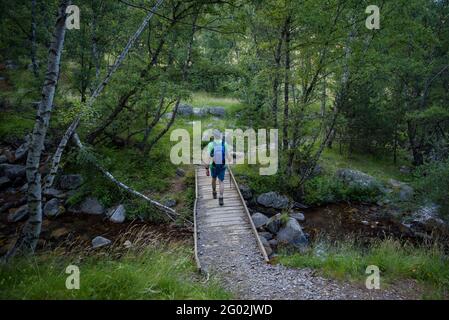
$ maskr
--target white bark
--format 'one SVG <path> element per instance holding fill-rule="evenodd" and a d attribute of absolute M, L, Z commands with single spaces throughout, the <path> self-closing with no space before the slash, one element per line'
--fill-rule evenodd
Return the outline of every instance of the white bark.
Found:
<path fill-rule="evenodd" d="M 120 188 L 124 190 L 129 193 L 130 193 L 147 201 L 158 209 L 163 212 L 173 221 L 179 216 L 176 211 L 150 198 L 128 186 L 116 179 L 113 175 L 100 165 L 96 162 L 92 163 L 98 170 L 102 172 L 104 176 Z M 72 138 L 73 140 L 80 150 L 85 149 L 76 132 Z M 192 223 L 189 221 L 184 219 L 185 222 Z"/>
<path fill-rule="evenodd" d="M 120 66 L 126 57 L 129 51 L 148 24 L 154 13 L 163 2 L 163 0 L 158 0 L 135 33 L 129 40 L 124 49 L 111 68 L 102 82 L 98 86 L 89 99 L 87 105 L 87 109 L 90 109 L 95 101 L 104 89 L 111 79 L 113 74 Z M 60 142 L 56 151 L 52 159 L 52 166 L 50 172 L 46 178 L 44 189 L 45 191 L 53 185 L 54 179 L 58 170 L 62 155 L 67 144 L 79 125 L 83 113 L 80 113 L 68 128 Z"/>
<path fill-rule="evenodd" d="M 64 43 L 66 28 L 66 8 L 72 2 L 69 0 L 61 0 L 58 11 L 58 15 L 51 45 L 49 51 L 47 71 L 42 91 L 42 99 L 40 102 L 27 158 L 26 171 L 28 186 L 27 194 L 29 217 L 15 245 L 7 255 L 9 257 L 13 255 L 19 250 L 25 253 L 34 253 L 41 230 L 42 218 L 42 202 L 41 177 L 39 169 L 41 154 L 44 146 L 44 142 L 49 125 L 57 83 L 59 77 L 61 56 Z"/>

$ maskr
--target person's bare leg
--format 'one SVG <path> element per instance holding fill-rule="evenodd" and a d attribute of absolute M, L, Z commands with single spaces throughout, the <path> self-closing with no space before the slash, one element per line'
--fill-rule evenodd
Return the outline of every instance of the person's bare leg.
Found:
<path fill-rule="evenodd" d="M 217 198 L 216 185 L 217 178 L 212 178 L 212 188 L 213 198 L 215 199 Z"/>
<path fill-rule="evenodd" d="M 224 204 L 224 199 L 223 201 L 224 193 L 224 188 L 225 186 L 224 181 L 219 180 L 219 204 L 222 205 Z"/>

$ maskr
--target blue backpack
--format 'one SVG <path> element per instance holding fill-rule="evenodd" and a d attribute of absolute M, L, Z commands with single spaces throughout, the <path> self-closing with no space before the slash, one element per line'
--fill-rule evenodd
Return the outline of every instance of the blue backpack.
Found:
<path fill-rule="evenodd" d="M 223 136 L 222 142 L 223 143 L 219 144 L 214 141 L 213 144 L 213 148 L 210 155 L 213 159 L 213 166 L 219 168 L 221 168 L 225 166 L 225 139 Z"/>

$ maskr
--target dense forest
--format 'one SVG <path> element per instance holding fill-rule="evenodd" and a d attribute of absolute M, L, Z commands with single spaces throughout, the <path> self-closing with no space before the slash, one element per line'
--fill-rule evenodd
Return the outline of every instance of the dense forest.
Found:
<path fill-rule="evenodd" d="M 449 284 L 448 236 L 449 202 L 449 0 L 381 0 L 377 2 L 354 0 L 46 0 L 0 2 L 0 253 L 2 257 L 0 268 L 0 298 L 174 299 L 283 298 L 304 299 L 347 298 L 342 282 L 365 282 L 367 265 L 379 266 L 385 287 L 374 298 L 448 298 Z M 276 282 L 266 275 L 267 296 L 258 296 L 249 282 L 246 289 L 233 290 L 233 278 L 222 281 L 220 272 L 204 282 L 195 272 L 196 236 L 197 172 L 191 163 L 174 164 L 170 160 L 170 152 L 176 142 L 171 135 L 176 128 L 190 131 L 199 120 L 203 129 L 242 129 L 249 138 L 251 130 L 278 129 L 278 167 L 275 175 L 260 175 L 260 162 L 231 165 L 239 191 L 270 262 L 285 267 L 286 287 L 290 288 L 289 272 L 300 272 L 293 277 L 304 278 L 313 294 L 277 293 Z M 81 266 L 81 290 L 66 290 L 64 269 L 75 260 Z M 335 280 L 339 289 L 328 295 L 302 271 L 317 268 L 321 277 Z M 281 242 L 281 235 L 291 229 L 300 234 Z M 119 285 L 110 285 L 103 275 L 109 272 Z M 356 298 L 373 298 L 362 291 Z M 391 288 L 398 284 L 401 289 L 393 294 Z"/>

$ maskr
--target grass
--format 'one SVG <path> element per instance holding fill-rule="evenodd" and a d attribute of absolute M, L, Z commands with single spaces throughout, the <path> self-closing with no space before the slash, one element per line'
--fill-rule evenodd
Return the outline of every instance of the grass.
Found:
<path fill-rule="evenodd" d="M 25 116 L 21 113 L 2 111 L 0 119 L 0 137 L 1 141 L 13 141 L 17 139 L 23 139 L 26 134 L 32 131 L 34 123 L 34 119 L 33 116 Z"/>
<path fill-rule="evenodd" d="M 60 256 L 50 253 L 40 254 L 32 258 L 23 258 L 13 261 L 10 265 L 0 266 L 0 299 L 99 299 L 103 300 L 116 299 L 226 299 L 231 298 L 230 294 L 222 289 L 215 280 L 210 280 L 205 284 L 198 280 L 195 271 L 191 250 L 184 246 L 173 246 L 163 249 L 149 248 L 141 253 L 130 252 L 121 258 L 114 260 L 108 257 L 100 256 L 94 256 L 80 259 L 74 256 Z M 75 265 L 79 267 L 80 273 L 80 290 L 67 290 L 65 284 L 68 276 L 65 272 L 67 265 Z"/>
<path fill-rule="evenodd" d="M 357 154 L 353 154 L 350 158 L 346 155 L 339 154 L 337 150 L 337 145 L 332 149 L 325 149 L 320 160 L 325 169 L 331 172 L 334 172 L 341 168 L 352 168 L 366 173 L 384 182 L 391 178 L 403 181 L 407 181 L 411 178 L 410 175 L 402 174 L 399 170 L 400 166 L 406 164 L 406 162 L 394 165 L 392 159 L 386 159 L 379 156 L 373 156 L 366 154 L 361 155 Z"/>
<path fill-rule="evenodd" d="M 440 246 L 436 245 L 419 247 L 406 244 L 402 244 L 398 241 L 387 239 L 375 242 L 367 249 L 359 247 L 354 241 L 344 241 L 337 244 L 330 244 L 326 242 L 318 241 L 304 254 L 297 253 L 292 255 L 282 253 L 279 258 L 280 263 L 290 267 L 299 268 L 310 268 L 320 270 L 323 275 L 334 278 L 364 283 L 367 275 L 365 273 L 367 266 L 372 265 L 378 266 L 381 272 L 381 284 L 393 285 L 396 280 L 413 279 L 418 281 L 427 289 L 424 298 L 442 298 L 447 297 L 449 290 L 449 260 Z"/>

